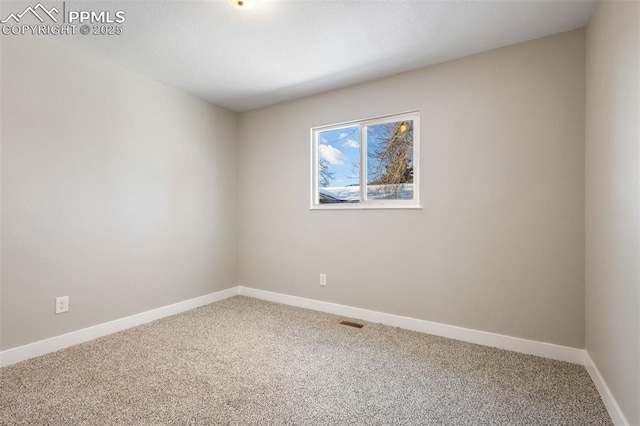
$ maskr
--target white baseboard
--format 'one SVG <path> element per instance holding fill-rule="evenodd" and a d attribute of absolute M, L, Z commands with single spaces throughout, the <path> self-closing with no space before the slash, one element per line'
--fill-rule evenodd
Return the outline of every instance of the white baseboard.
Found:
<path fill-rule="evenodd" d="M 617 426 L 629 426 L 630 424 L 626 419 L 623 413 L 610 390 L 588 352 L 585 349 L 584 356 L 584 364 L 594 384 L 600 395 L 613 423 Z"/>
<path fill-rule="evenodd" d="M 470 329 L 396 315 L 278 293 L 239 286 L 199 297 L 108 322 L 0 352 L 0 366 L 7 366 L 25 360 L 139 325 L 225 299 L 238 294 L 265 300 L 363 320 L 478 344 L 579 364 L 585 364 L 584 350 Z"/>
<path fill-rule="evenodd" d="M 237 295 L 241 295 L 289 305 L 387 325 L 507 350 L 584 365 L 591 377 L 615 426 L 630 426 L 606 383 L 589 355 L 585 350 L 465 328 L 380 312 L 246 287 L 238 286 L 224 290 L 101 324 L 0 352 L 0 367 L 6 366 L 123 330 L 186 311 Z"/>
<path fill-rule="evenodd" d="M 0 367 L 2 367 L 59 350 L 74 345 L 146 323 L 165 317 L 173 315 L 234 296 L 238 294 L 238 287 L 233 287 L 228 289 L 169 305 L 97 325 L 39 341 L 0 352 Z"/>
<path fill-rule="evenodd" d="M 514 351 L 577 364 L 584 364 L 584 350 L 542 342 L 475 330 L 391 314 L 374 311 L 321 301 L 240 286 L 238 294 L 270 301 L 324 312 L 402 328 L 482 345 Z"/>

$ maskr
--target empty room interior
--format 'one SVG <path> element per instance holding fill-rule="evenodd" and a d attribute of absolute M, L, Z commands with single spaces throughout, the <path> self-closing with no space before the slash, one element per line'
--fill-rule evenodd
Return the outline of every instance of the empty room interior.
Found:
<path fill-rule="evenodd" d="M 640 1 L 604 0 L 380 0 L 34 1 L 0 2 L 0 425 L 372 424 L 407 425 L 640 425 Z"/>

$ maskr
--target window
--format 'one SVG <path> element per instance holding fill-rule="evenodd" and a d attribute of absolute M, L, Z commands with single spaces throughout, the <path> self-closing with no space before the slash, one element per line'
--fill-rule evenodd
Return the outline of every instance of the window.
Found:
<path fill-rule="evenodd" d="M 312 128 L 312 192 L 311 209 L 390 208 L 420 208 L 418 184 L 419 180 L 419 122 L 419 111 L 327 126 Z"/>

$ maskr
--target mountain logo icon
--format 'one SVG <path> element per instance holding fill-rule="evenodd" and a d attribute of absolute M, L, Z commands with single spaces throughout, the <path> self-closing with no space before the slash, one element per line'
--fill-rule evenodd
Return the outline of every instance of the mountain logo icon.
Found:
<path fill-rule="evenodd" d="M 33 7 L 29 6 L 22 12 L 17 14 L 13 13 L 9 14 L 4 20 L 0 21 L 0 23 L 5 24 L 12 20 L 16 23 L 19 23 L 22 18 L 26 15 L 30 14 L 34 16 L 42 23 L 46 22 L 43 17 L 49 17 L 53 22 L 57 23 L 58 21 L 56 17 L 52 14 L 58 14 L 59 12 L 57 8 L 53 7 L 49 10 L 40 3 Z"/>

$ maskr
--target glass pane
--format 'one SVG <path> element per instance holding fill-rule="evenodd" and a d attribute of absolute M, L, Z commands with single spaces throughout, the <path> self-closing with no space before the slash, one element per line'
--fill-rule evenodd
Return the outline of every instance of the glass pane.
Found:
<path fill-rule="evenodd" d="M 338 203 L 356 203 L 360 201 L 360 187 L 359 183 L 360 163 L 360 134 L 358 126 L 318 132 L 318 162 L 319 204 Z"/>
<path fill-rule="evenodd" d="M 368 126 L 366 131 L 367 139 L 367 199 L 404 200 L 413 200 L 413 120 L 407 120 Z"/>

